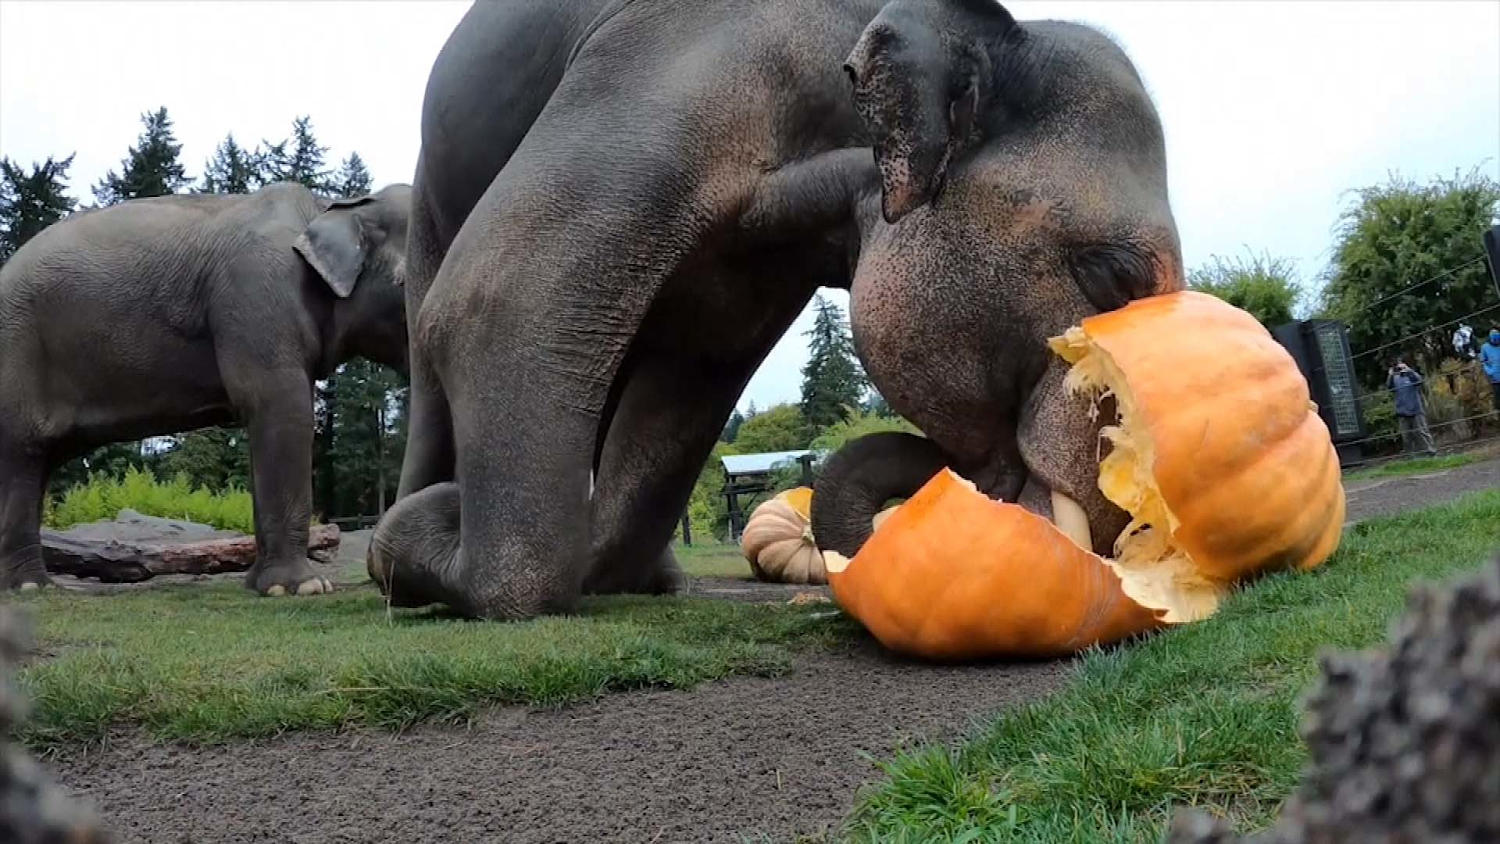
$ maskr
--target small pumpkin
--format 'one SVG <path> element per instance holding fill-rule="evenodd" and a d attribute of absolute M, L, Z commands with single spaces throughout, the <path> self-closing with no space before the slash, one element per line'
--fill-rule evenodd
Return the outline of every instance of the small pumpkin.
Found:
<path fill-rule="evenodd" d="M 1115 396 L 1120 420 L 1103 431 L 1114 447 L 1100 466 L 1099 487 L 1107 497 L 1134 517 L 1117 539 L 1113 559 L 1102 558 L 1073 541 L 1082 510 L 1055 507 L 1059 527 L 1017 505 L 993 501 L 946 468 L 885 520 L 851 560 L 826 551 L 825 566 L 835 600 L 893 650 L 936 659 L 1062 655 L 1156 629 L 1210 617 L 1233 585 L 1268 571 L 1317 567 L 1335 551 L 1341 535 L 1345 501 L 1336 452 L 1294 360 L 1251 315 L 1206 294 L 1184 291 L 1150 297 L 1087 319 L 1050 342 L 1051 349 L 1072 365 L 1066 385 L 1080 394 Z"/>
<path fill-rule="evenodd" d="M 813 540 L 810 526 L 811 488 L 798 487 L 780 493 L 756 507 L 747 521 L 740 540 L 741 548 L 756 578 L 764 581 L 803 584 L 823 584 L 827 582 L 823 560 Z"/>

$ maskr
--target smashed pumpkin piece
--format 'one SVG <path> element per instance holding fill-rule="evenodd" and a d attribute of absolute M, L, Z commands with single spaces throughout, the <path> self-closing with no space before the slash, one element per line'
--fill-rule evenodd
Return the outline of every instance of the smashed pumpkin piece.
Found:
<path fill-rule="evenodd" d="M 1346 507 L 1337 454 L 1294 360 L 1251 315 L 1207 294 L 1185 291 L 1150 297 L 1083 321 L 1049 343 L 1053 351 L 1071 364 L 1067 388 L 1095 399 L 1113 395 L 1119 419 L 1102 431 L 1113 447 L 1100 466 L 1099 489 L 1134 518 L 1116 540 L 1113 560 L 1081 547 L 1050 522 L 1016 505 L 992 501 L 950 470 L 943 470 L 884 522 L 851 560 L 825 551 L 825 568 L 836 601 L 892 650 L 935 659 L 1060 656 L 1158 628 L 1210 617 L 1234 584 L 1270 571 L 1313 568 L 1328 559 L 1339 543 Z"/>

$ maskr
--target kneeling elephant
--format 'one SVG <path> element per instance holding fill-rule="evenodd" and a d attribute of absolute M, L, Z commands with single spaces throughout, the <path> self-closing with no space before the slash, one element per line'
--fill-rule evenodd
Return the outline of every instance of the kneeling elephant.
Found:
<path fill-rule="evenodd" d="M 700 468 L 748 379 L 820 285 L 849 289 L 855 349 L 890 407 L 923 429 L 948 464 L 988 492 L 1050 516 L 1054 500 L 1086 513 L 1096 550 L 1107 550 L 1129 518 L 1097 490 L 1098 430 L 1107 418 L 1064 390 L 1065 364 L 1049 355 L 1045 340 L 1085 316 L 1183 286 L 1180 247 L 1168 200 L 1164 142 L 1157 113 L 1128 57 L 1105 36 L 1085 26 L 1051 21 L 1019 22 L 993 0 L 629 0 L 506 0 L 465 18 L 431 78 L 428 103 L 482 89 L 498 125 L 455 134 L 468 110 L 434 110 L 443 152 L 419 164 L 414 205 L 432 204 L 423 186 L 452 183 L 443 166 L 486 161 L 495 174 L 450 238 L 425 293 L 411 298 L 414 415 L 401 499 L 376 528 L 369 569 L 395 604 L 446 603 L 471 616 L 513 619 L 572 608 L 583 591 L 648 590 L 663 582 L 664 553 Z M 525 41 L 538 61 L 507 65 L 502 45 L 540 32 L 544 42 Z"/>

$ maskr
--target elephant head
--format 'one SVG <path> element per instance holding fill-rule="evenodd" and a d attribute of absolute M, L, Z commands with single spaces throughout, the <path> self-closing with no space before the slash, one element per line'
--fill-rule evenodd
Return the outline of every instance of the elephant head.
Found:
<path fill-rule="evenodd" d="M 338 362 L 356 355 L 407 372 L 407 334 L 402 286 L 411 192 L 409 184 L 392 184 L 373 194 L 330 201 L 327 208 L 311 220 L 293 245 L 295 250 L 317 274 L 335 297 L 329 346 Z"/>
<path fill-rule="evenodd" d="M 1129 518 L 1098 492 L 1099 428 L 1113 416 L 1112 403 L 1096 408 L 1063 390 L 1066 365 L 1047 350 L 1045 341 L 1091 313 L 1117 308 L 1131 299 L 1182 288 L 1180 247 L 1167 196 L 1164 142 L 1156 111 L 1129 61 L 1117 45 L 1088 27 L 1058 22 L 1018 23 L 993 0 L 894 0 L 869 23 L 845 62 L 855 105 L 872 144 L 880 181 L 879 208 L 868 201 L 858 213 L 860 247 L 851 285 L 851 322 L 857 351 L 873 381 L 892 408 L 916 424 L 929 438 L 882 438 L 824 469 L 813 514 L 831 534 L 817 533 L 821 545 L 851 555 L 868 532 L 869 512 L 855 515 L 846 531 L 829 521 L 838 501 L 871 508 L 888 498 L 907 495 L 945 464 L 987 493 L 1052 517 L 1055 508 L 1069 512 L 1057 521 L 1084 544 L 1105 552 Z"/>

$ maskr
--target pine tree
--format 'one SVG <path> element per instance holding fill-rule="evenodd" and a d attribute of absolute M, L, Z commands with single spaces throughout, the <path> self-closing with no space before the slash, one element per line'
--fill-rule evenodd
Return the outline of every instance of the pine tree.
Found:
<path fill-rule="evenodd" d="M 373 185 L 373 177 L 364 162 L 357 152 L 352 152 L 342 163 L 332 180 L 333 190 L 337 196 L 347 198 L 362 196 L 370 193 Z"/>
<path fill-rule="evenodd" d="M 721 441 L 727 443 L 734 443 L 740 429 L 746 420 L 746 416 L 737 409 L 735 409 L 728 420 L 721 435 Z"/>
<path fill-rule="evenodd" d="M 314 192 L 328 194 L 336 192 L 330 181 L 331 174 L 325 165 L 325 157 L 328 148 L 317 143 L 310 117 L 305 115 L 294 119 L 292 134 L 288 139 L 275 143 L 265 142 L 266 150 L 264 158 L 265 177 L 267 182 L 284 181 L 301 183 Z"/>
<path fill-rule="evenodd" d="M 30 172 L 6 158 L 0 159 L 0 265 L 29 240 L 49 225 L 70 213 L 76 204 L 75 200 L 66 194 L 65 177 L 74 157 L 70 155 L 61 161 L 48 157 L 44 163 L 32 165 Z"/>
<path fill-rule="evenodd" d="M 254 191 L 263 184 L 260 159 L 262 155 L 260 150 L 247 150 L 238 144 L 231 133 L 217 147 L 213 157 L 206 161 L 199 193 L 246 194 Z"/>
<path fill-rule="evenodd" d="M 813 429 L 818 430 L 843 420 L 849 407 L 858 407 L 868 383 L 855 354 L 853 343 L 842 309 L 819 295 L 815 301 L 816 315 L 813 328 L 804 334 L 810 338 L 810 359 L 802 370 L 803 378 L 801 407 L 803 418 Z"/>
<path fill-rule="evenodd" d="M 189 184 L 185 169 L 179 160 L 181 145 L 176 139 L 172 129 L 173 124 L 164 106 L 154 112 L 141 115 L 144 128 L 136 143 L 122 161 L 121 172 L 117 175 L 113 169 L 94 187 L 93 192 L 100 205 L 111 205 L 131 199 L 172 194 Z"/>

